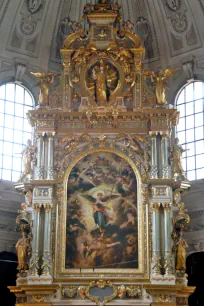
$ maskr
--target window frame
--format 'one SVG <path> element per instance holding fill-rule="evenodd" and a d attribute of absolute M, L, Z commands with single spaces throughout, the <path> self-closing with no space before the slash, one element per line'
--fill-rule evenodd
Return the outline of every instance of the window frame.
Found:
<path fill-rule="evenodd" d="M 0 89 L 4 87 L 4 96 L 0 91 L 0 107 L 2 102 L 4 104 L 0 112 L 0 116 L 4 119 L 0 123 L 0 180 L 7 180 L 15 182 L 20 176 L 23 170 L 22 167 L 22 158 L 21 153 L 26 146 L 27 139 L 33 139 L 33 129 L 29 125 L 27 115 L 28 110 L 34 109 L 35 105 L 35 101 L 33 95 L 29 89 L 24 85 L 20 83 L 16 82 L 8 81 L 0 84 Z M 7 89 L 9 92 L 9 88 L 6 88 L 7 85 L 14 85 L 14 90 L 12 99 L 7 97 Z M 5 118 L 10 119 L 12 118 L 12 124 L 10 120 L 5 121 Z M 26 103 L 26 99 L 30 98 L 29 99 L 29 103 Z M 6 160 L 8 164 L 8 168 L 6 165 Z M 19 141 L 17 138 L 20 136 Z M 17 94 L 21 92 L 21 95 Z M 17 98 L 21 96 L 21 99 Z M 10 106 L 10 112 L 9 109 L 9 104 Z M 9 172 L 10 174 L 10 180 L 9 177 Z M 18 90 L 16 89 L 18 86 Z"/>
<path fill-rule="evenodd" d="M 192 148 L 192 154 L 187 151 L 183 154 L 183 163 L 184 169 L 187 175 L 187 176 L 193 174 L 193 176 L 189 176 L 189 180 L 195 180 L 204 178 L 204 163 L 200 165 L 199 160 L 200 156 L 204 161 L 204 80 L 193 80 L 183 86 L 178 92 L 175 99 L 176 108 L 180 111 L 182 106 L 183 109 L 180 115 L 179 123 L 176 128 L 176 137 L 178 137 L 182 146 L 186 149 Z M 195 97 L 196 90 L 195 85 L 197 83 L 202 83 L 201 92 L 202 93 L 199 98 Z M 186 90 L 188 86 L 193 86 L 192 90 L 192 99 L 188 100 Z M 196 111 L 196 102 L 200 100 L 200 105 L 202 110 L 198 110 L 198 102 Z M 194 157 L 194 167 L 190 170 L 190 161 L 193 161 Z M 183 102 L 178 104 L 181 95 L 183 91 Z M 198 152 L 199 144 L 202 148 L 202 143 L 203 141 L 203 147 L 202 152 Z M 183 122 L 183 129 L 178 127 L 181 123 L 181 119 Z M 192 107 L 192 109 L 187 114 L 187 107 Z M 203 172 L 203 175 L 198 175 L 199 170 Z M 185 137 L 185 141 L 179 137 L 183 135 Z M 197 123 L 199 122 L 198 117 L 200 114 L 200 125 Z M 191 118 L 194 121 L 186 121 Z M 192 136 L 192 140 L 187 140 Z M 201 138 L 199 138 L 200 136 L 201 133 Z"/>

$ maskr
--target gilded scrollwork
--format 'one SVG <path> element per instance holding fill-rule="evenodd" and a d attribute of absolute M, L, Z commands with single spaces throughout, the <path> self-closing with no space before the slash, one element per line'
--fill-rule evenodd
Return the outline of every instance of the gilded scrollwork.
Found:
<path fill-rule="evenodd" d="M 75 286 L 65 286 L 67 287 L 62 287 L 62 295 L 69 298 L 72 298 L 77 295 L 77 287 Z M 79 288 L 78 291 L 79 293 Z"/>
<path fill-rule="evenodd" d="M 172 301 L 170 296 L 166 295 L 157 295 L 156 297 L 156 301 L 157 303 L 161 303 L 168 304 L 169 302 L 169 305 Z"/>
<path fill-rule="evenodd" d="M 118 295 L 118 291 L 117 287 L 110 281 L 101 280 L 97 281 L 93 281 L 88 285 L 90 286 L 80 286 L 78 289 L 78 295 L 83 299 L 87 298 L 93 302 L 100 306 L 105 305 L 109 302 L 116 298 Z M 101 302 L 99 298 L 100 297 L 92 296 L 90 293 L 90 289 L 96 287 L 97 287 L 101 289 L 108 287 L 112 288 L 113 292 L 114 293 L 110 296 L 104 297 L 104 300 Z"/>

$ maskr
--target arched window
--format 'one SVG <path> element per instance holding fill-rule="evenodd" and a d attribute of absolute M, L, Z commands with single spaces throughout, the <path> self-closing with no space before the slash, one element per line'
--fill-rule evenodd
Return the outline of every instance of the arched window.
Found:
<path fill-rule="evenodd" d="M 33 99 L 30 93 L 24 87 L 14 83 L 8 83 L 1 86 L 0 89 L 0 179 L 6 180 L 17 181 L 22 171 L 22 165 L 21 152 L 25 147 L 26 141 L 32 137 L 32 130 L 28 122 L 26 115 L 28 111 L 33 108 Z"/>
<path fill-rule="evenodd" d="M 180 112 L 180 118 L 179 123 L 177 127 L 177 137 L 179 138 L 180 142 L 187 151 L 183 155 L 183 165 L 186 172 L 189 180 L 193 180 L 200 179 L 204 178 L 204 83 L 200 81 L 194 81 L 194 82 L 187 84 L 180 92 L 177 99 L 177 107 Z"/>

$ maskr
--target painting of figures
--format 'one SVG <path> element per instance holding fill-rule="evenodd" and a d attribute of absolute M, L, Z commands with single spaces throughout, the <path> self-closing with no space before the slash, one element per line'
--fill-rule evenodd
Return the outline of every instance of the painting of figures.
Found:
<path fill-rule="evenodd" d="M 138 227 L 137 204 L 137 181 L 135 173 L 127 161 L 114 153 L 104 152 L 97 152 L 88 155 L 75 164 L 69 175 L 67 185 L 67 204 L 66 227 L 66 251 L 65 268 L 76 268 L 80 269 L 87 268 L 138 268 Z"/>

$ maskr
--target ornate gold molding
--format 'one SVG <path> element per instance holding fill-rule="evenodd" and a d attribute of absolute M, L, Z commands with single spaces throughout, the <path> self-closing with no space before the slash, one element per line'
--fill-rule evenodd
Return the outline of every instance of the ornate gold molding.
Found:
<path fill-rule="evenodd" d="M 164 212 L 166 212 L 167 213 L 171 211 L 171 203 L 162 203 L 162 208 L 163 206 Z"/>
<path fill-rule="evenodd" d="M 151 203 L 151 207 L 154 212 L 159 212 L 159 209 L 161 205 L 161 203 Z"/>

